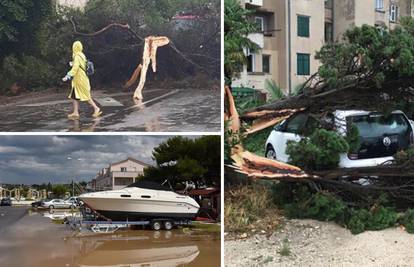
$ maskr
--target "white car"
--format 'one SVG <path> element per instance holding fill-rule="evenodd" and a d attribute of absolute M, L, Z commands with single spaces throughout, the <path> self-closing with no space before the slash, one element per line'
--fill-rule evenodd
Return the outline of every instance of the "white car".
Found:
<path fill-rule="evenodd" d="M 329 114 L 323 121 L 342 136 L 346 136 L 349 126 L 353 125 L 357 127 L 360 137 L 360 147 L 358 153 L 344 153 L 340 155 L 339 167 L 346 168 L 364 167 L 377 166 L 394 160 L 393 155 L 400 150 L 405 149 L 414 143 L 413 138 L 413 126 L 411 122 L 402 111 L 393 111 L 389 116 L 385 116 L 381 113 L 358 110 L 338 110 Z M 275 126 L 268 138 L 266 142 L 266 147 L 265 157 L 285 162 L 289 162 L 289 157 L 286 153 L 287 141 L 299 141 L 306 136 L 310 134 L 318 127 L 319 123 L 305 112 L 302 112 L 295 115 Z"/>
<path fill-rule="evenodd" d="M 70 197 L 64 200 L 67 202 L 69 202 L 75 205 L 75 206 L 79 206 L 80 202 L 81 201 L 77 198 L 79 197 Z"/>
<path fill-rule="evenodd" d="M 41 205 L 43 208 L 54 209 L 72 209 L 76 208 L 76 204 L 75 204 L 71 202 L 60 199 L 53 199 L 51 200 L 42 202 Z"/>

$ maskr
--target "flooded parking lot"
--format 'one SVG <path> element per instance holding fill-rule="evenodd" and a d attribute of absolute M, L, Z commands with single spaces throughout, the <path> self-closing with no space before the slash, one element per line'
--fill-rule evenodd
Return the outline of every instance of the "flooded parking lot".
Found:
<path fill-rule="evenodd" d="M 120 230 L 111 234 L 78 234 L 65 225 L 53 222 L 48 211 L 40 212 L 27 210 L 23 208 L 0 207 L 0 258 L 1 266 L 32 266 L 36 267 L 75 266 L 220 266 L 220 233 L 194 228 L 183 228 L 170 231 L 132 230 Z M 53 216 L 60 215 L 58 211 Z"/>

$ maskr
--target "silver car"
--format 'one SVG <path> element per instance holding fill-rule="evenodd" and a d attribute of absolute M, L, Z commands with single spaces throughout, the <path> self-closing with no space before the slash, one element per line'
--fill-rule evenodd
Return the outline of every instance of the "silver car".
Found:
<path fill-rule="evenodd" d="M 44 202 L 41 203 L 41 206 L 45 208 L 52 209 L 72 209 L 76 208 L 76 204 L 71 202 L 60 199 L 54 199 Z"/>

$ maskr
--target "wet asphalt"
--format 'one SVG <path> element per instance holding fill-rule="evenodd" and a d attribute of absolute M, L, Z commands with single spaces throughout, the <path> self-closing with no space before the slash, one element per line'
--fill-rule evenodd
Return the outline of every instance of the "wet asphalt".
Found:
<path fill-rule="evenodd" d="M 27 214 L 27 208 L 25 207 L 18 207 L 0 206 L 0 233 L 4 230 L 13 225 Z"/>
<path fill-rule="evenodd" d="M 132 98 L 132 93 L 105 94 L 95 94 L 94 99 L 99 98 L 101 103 L 107 101 L 102 99 L 109 99 L 104 105 L 100 105 L 104 115 L 98 119 L 92 119 L 93 110 L 87 103 L 80 103 L 80 120 L 68 120 L 66 115 L 72 112 L 70 103 L 64 95 L 52 96 L 45 102 L 34 100 L 28 103 L 9 105 L 0 107 L 0 132 L 104 132 L 108 131 L 143 132 L 219 132 L 221 127 L 221 95 L 219 90 L 160 89 L 144 91 L 144 101 L 134 102 Z"/>

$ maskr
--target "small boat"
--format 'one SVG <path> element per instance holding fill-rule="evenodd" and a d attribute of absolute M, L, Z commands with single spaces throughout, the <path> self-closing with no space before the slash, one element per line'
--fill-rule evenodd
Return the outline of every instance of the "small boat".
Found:
<path fill-rule="evenodd" d="M 135 221 L 161 219 L 182 220 L 190 220 L 195 218 L 200 208 L 199 204 L 192 198 L 188 196 L 178 194 L 174 192 L 169 188 L 155 183 L 141 181 L 134 183 L 127 187 L 120 190 L 115 190 L 96 192 L 83 194 L 79 197 L 86 205 L 105 217 L 115 221 Z"/>

